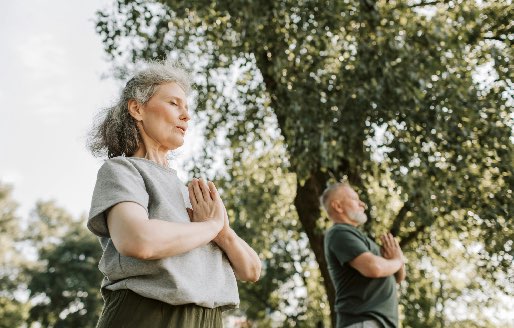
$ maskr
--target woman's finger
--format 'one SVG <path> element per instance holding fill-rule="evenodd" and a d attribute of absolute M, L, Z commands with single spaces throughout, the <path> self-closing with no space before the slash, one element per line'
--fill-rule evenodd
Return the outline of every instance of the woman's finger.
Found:
<path fill-rule="evenodd" d="M 196 196 L 197 203 L 199 203 L 203 201 L 205 201 L 201 188 L 199 184 L 198 179 L 194 179 L 193 182 L 193 187 L 195 198 Z"/>
<path fill-rule="evenodd" d="M 189 199 L 190 201 L 192 206 L 196 206 L 197 205 L 197 201 L 194 193 L 193 186 L 193 182 L 192 182 L 188 185 L 188 189 Z"/>
<path fill-rule="evenodd" d="M 216 187 L 213 182 L 209 181 L 208 184 L 212 199 L 215 200 L 219 198 L 220 198 L 219 193 Z"/>
<path fill-rule="evenodd" d="M 199 179 L 199 185 L 202 191 L 203 197 L 205 201 L 211 200 L 212 198 L 210 194 L 210 192 L 209 187 L 208 187 L 206 182 L 202 179 Z"/>

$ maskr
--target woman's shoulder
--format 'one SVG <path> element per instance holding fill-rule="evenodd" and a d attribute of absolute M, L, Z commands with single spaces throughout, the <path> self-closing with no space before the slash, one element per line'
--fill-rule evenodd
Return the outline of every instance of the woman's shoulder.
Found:
<path fill-rule="evenodd" d="M 135 174 L 139 175 L 139 171 L 131 161 L 126 157 L 122 156 L 115 157 L 106 159 L 100 168 L 98 174 L 100 175 L 125 174 Z"/>
<path fill-rule="evenodd" d="M 133 164 L 129 161 L 127 157 L 123 156 L 119 156 L 110 158 L 104 160 L 103 165 L 102 163 L 101 169 L 105 167 L 106 168 L 115 168 L 120 167 L 133 166 Z"/>

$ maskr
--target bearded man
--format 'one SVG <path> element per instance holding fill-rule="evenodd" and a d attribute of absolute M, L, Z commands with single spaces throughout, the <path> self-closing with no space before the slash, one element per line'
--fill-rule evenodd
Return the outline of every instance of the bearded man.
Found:
<path fill-rule="evenodd" d="M 390 233 L 381 236 L 382 249 L 365 234 L 357 228 L 367 221 L 367 217 L 365 213 L 366 205 L 360 200 L 359 196 L 349 184 L 343 183 L 338 183 L 328 187 L 320 198 L 321 203 L 334 225 L 326 232 L 324 242 L 325 254 L 331 278 L 336 290 L 335 309 L 337 313 L 337 328 L 393 328 L 398 327 L 398 303 L 396 285 L 405 279 L 405 270 L 403 253 L 398 243 Z"/>

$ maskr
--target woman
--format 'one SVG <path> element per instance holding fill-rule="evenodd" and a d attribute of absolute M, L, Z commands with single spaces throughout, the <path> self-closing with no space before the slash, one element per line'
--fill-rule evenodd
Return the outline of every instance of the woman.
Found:
<path fill-rule="evenodd" d="M 104 252 L 98 267 L 105 276 L 102 287 L 105 304 L 97 327 L 222 327 L 221 310 L 237 307 L 239 302 L 236 280 L 257 281 L 260 274 L 260 261 L 257 255 L 229 226 L 226 211 L 214 183 L 194 178 L 188 188 L 181 184 L 174 170 L 168 167 L 168 153 L 183 145 L 190 118 L 187 105 L 187 96 L 190 91 L 189 79 L 185 71 L 167 62 L 153 62 L 137 73 L 126 85 L 117 104 L 109 109 L 90 133 L 89 148 L 95 156 L 107 155 L 108 159 L 99 170 L 88 221 L 88 228 L 99 237 Z"/>

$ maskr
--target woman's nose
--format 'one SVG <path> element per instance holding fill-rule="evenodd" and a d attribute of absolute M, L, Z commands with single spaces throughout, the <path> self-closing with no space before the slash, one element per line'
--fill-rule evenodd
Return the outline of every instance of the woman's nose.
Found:
<path fill-rule="evenodd" d="M 190 120 L 191 118 L 188 111 L 186 110 L 184 110 L 180 118 L 182 120 L 186 122 Z"/>

